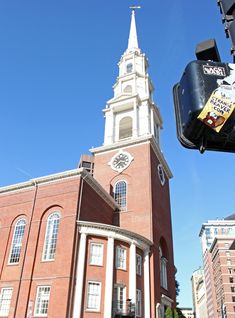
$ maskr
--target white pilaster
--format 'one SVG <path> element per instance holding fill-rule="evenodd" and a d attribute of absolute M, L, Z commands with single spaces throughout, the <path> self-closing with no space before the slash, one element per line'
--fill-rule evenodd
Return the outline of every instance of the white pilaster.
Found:
<path fill-rule="evenodd" d="M 129 299 L 131 299 L 131 302 L 135 304 L 136 304 L 136 245 L 132 242 L 130 246 L 130 250 L 129 265 Z"/>
<path fill-rule="evenodd" d="M 85 264 L 86 244 L 86 233 L 81 233 L 79 247 L 79 252 L 77 264 L 76 273 L 76 281 L 75 292 L 74 301 L 73 314 L 73 318 L 81 318 L 81 314 L 82 300 L 83 292 L 84 272 Z"/>
<path fill-rule="evenodd" d="M 137 110 L 138 112 L 136 101 L 134 102 L 133 117 L 133 137 L 137 137 L 138 135 L 138 117 Z"/>
<path fill-rule="evenodd" d="M 113 143 L 114 141 L 114 115 L 112 109 L 105 109 L 105 130 L 104 145 L 108 145 Z"/>
<path fill-rule="evenodd" d="M 114 240 L 113 236 L 108 238 L 107 251 L 106 271 L 105 294 L 105 299 L 104 314 L 104 318 L 111 318 L 112 314 L 112 301 L 113 281 L 113 274 L 114 254 Z"/>
<path fill-rule="evenodd" d="M 144 317 L 146 318 L 150 318 L 150 274 L 149 263 L 150 265 L 149 258 L 149 250 L 148 250 L 144 252 L 144 310 L 145 312 Z"/>
<path fill-rule="evenodd" d="M 153 110 L 151 107 L 151 111 L 150 109 L 151 112 L 150 123 L 151 132 L 153 136 L 154 134 L 154 117 Z"/>

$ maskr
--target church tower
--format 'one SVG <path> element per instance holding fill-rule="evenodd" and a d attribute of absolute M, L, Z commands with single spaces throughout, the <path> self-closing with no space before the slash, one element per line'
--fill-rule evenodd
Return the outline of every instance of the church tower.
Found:
<path fill-rule="evenodd" d="M 175 298 L 175 270 L 173 258 L 173 248 L 169 188 L 169 180 L 173 175 L 163 155 L 160 145 L 160 131 L 162 127 L 162 118 L 158 107 L 153 100 L 153 92 L 154 88 L 148 73 L 148 60 L 139 47 L 135 19 L 135 12 L 133 8 L 132 13 L 128 45 L 118 64 L 119 74 L 113 87 L 114 95 L 107 103 L 104 111 L 105 123 L 104 142 L 102 146 L 90 149 L 94 156 L 94 177 L 107 192 L 111 194 L 120 206 L 120 210 L 115 212 L 113 224 L 123 229 L 138 233 L 152 242 L 149 267 L 150 273 L 150 297 L 151 317 L 162 317 L 165 308 L 174 306 Z"/>

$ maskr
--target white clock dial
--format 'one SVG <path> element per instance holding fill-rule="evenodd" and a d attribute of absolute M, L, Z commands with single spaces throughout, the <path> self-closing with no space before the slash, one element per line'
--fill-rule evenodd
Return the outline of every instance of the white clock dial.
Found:
<path fill-rule="evenodd" d="M 119 152 L 119 153 L 114 156 L 113 157 L 109 163 L 110 166 L 111 164 L 112 169 L 116 171 L 120 172 L 127 168 L 130 164 L 133 159 L 133 158 L 129 153 L 122 151 Z"/>

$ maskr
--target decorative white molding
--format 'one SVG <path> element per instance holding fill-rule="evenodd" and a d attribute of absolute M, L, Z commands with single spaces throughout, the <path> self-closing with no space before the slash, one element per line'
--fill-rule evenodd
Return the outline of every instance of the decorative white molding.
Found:
<path fill-rule="evenodd" d="M 78 224 L 80 233 L 85 233 L 88 235 L 94 235 L 102 237 L 111 237 L 117 240 L 123 241 L 129 244 L 130 245 L 133 243 L 139 248 L 144 251 L 150 249 L 150 248 L 153 244 L 153 242 L 142 236 L 138 234 L 128 230 L 122 229 L 119 227 L 111 225 L 105 225 L 107 224 L 88 222 L 82 221 L 78 221 L 77 224 Z"/>
<path fill-rule="evenodd" d="M 11 185 L 2 187 L 0 189 L 0 194 L 8 192 L 15 191 L 23 190 L 27 188 L 30 188 L 36 185 L 43 184 L 53 183 L 62 180 L 70 178 L 75 178 L 79 176 L 80 176 L 84 169 L 82 168 L 78 168 L 80 169 L 75 169 L 54 174 L 36 178 L 32 179 L 29 180 L 29 181 Z"/>
<path fill-rule="evenodd" d="M 170 298 L 167 296 L 163 294 L 161 296 L 161 303 L 169 307 L 171 307 L 174 301 Z"/>

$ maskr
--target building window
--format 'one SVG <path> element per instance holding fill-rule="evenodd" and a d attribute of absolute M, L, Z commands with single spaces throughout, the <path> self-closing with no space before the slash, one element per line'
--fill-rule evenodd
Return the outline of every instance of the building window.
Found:
<path fill-rule="evenodd" d="M 93 265 L 103 265 L 103 244 L 95 243 L 91 243 L 90 246 L 90 264 Z"/>
<path fill-rule="evenodd" d="M 119 246 L 117 246 L 116 249 L 116 268 L 119 269 L 125 270 L 126 268 L 126 249 Z"/>
<path fill-rule="evenodd" d="M 235 292 L 235 287 L 232 286 L 231 288 L 231 292 Z"/>
<path fill-rule="evenodd" d="M 116 183 L 114 189 L 114 198 L 116 202 L 120 205 L 122 211 L 123 210 L 126 208 L 127 198 L 127 186 L 126 182 L 122 180 Z"/>
<path fill-rule="evenodd" d="M 126 69 L 127 73 L 131 73 L 133 70 L 133 64 L 132 63 L 128 63 L 126 67 Z"/>
<path fill-rule="evenodd" d="M 21 220 L 18 220 L 15 226 L 12 242 L 10 256 L 9 260 L 9 264 L 14 264 L 19 262 L 21 249 L 22 245 L 23 238 L 25 230 L 26 222 L 24 219 L 19 219 Z"/>
<path fill-rule="evenodd" d="M 137 289 L 136 292 L 136 315 L 137 317 L 141 317 L 141 310 L 142 312 L 141 304 L 141 290 Z"/>
<path fill-rule="evenodd" d="M 0 300 L 0 317 L 4 317 L 9 315 L 10 306 L 12 295 L 13 288 L 3 288 L 1 289 Z"/>
<path fill-rule="evenodd" d="M 159 179 L 161 183 L 162 187 L 165 183 L 165 178 L 163 166 L 160 164 L 159 164 L 157 168 L 158 169 L 158 173 Z"/>
<path fill-rule="evenodd" d="M 120 120 L 119 125 L 119 139 L 122 139 L 127 138 L 132 136 L 132 118 L 128 116 L 129 117 L 125 117 Z"/>
<path fill-rule="evenodd" d="M 87 303 L 87 309 L 90 310 L 95 311 L 99 311 L 100 309 L 100 303 L 101 287 L 101 283 L 99 282 L 88 282 L 88 286 Z"/>
<path fill-rule="evenodd" d="M 227 259 L 227 265 L 231 266 L 232 264 L 232 263 L 231 259 Z"/>
<path fill-rule="evenodd" d="M 159 127 L 155 122 L 154 124 L 154 136 L 157 142 L 159 142 Z"/>
<path fill-rule="evenodd" d="M 114 297 L 113 295 L 114 303 L 114 309 L 115 313 L 122 313 L 124 312 L 126 308 L 125 308 L 126 290 L 125 286 L 121 285 L 116 285 L 114 288 Z"/>
<path fill-rule="evenodd" d="M 235 296 L 232 296 L 232 302 L 235 302 Z"/>
<path fill-rule="evenodd" d="M 160 281 L 161 287 L 162 287 L 167 290 L 168 289 L 167 276 L 167 259 L 163 256 L 161 248 L 159 248 L 160 254 Z"/>
<path fill-rule="evenodd" d="M 34 314 L 35 316 L 46 317 L 48 313 L 49 301 L 50 295 L 50 291 L 51 287 L 49 286 L 39 286 L 37 289 L 36 299 L 35 304 L 35 309 Z"/>
<path fill-rule="evenodd" d="M 46 232 L 44 244 L 43 255 L 43 260 L 46 261 L 53 260 L 55 259 L 56 247 L 57 243 L 58 233 L 60 218 L 60 214 L 56 212 L 55 212 L 48 217 Z"/>
<path fill-rule="evenodd" d="M 233 277 L 229 277 L 229 282 L 231 283 L 235 282 L 234 281 Z"/>
<path fill-rule="evenodd" d="M 141 277 L 142 271 L 142 257 L 138 254 L 136 254 L 136 271 L 137 275 L 140 275 Z"/>

